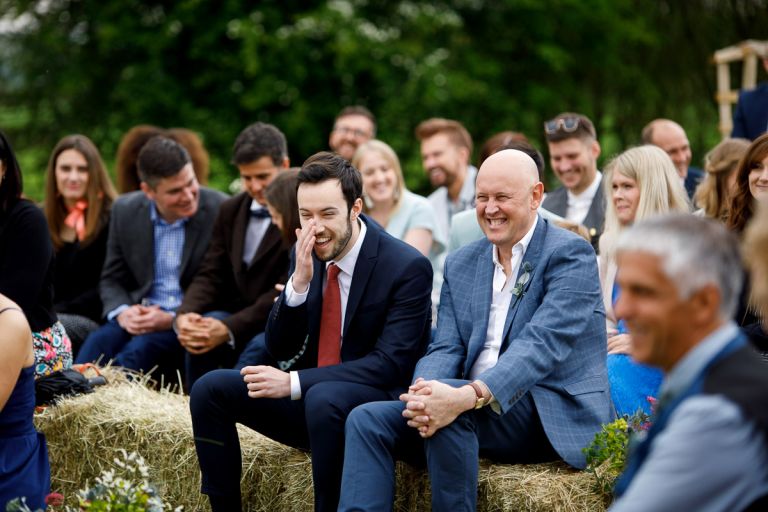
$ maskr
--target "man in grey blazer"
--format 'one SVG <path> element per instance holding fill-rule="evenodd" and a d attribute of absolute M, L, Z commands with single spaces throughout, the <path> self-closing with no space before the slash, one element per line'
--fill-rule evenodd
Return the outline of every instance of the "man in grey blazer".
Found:
<path fill-rule="evenodd" d="M 536 213 L 544 190 L 532 158 L 518 150 L 504 150 L 486 159 L 476 181 L 476 212 L 486 238 L 465 246 L 447 257 L 436 334 L 414 373 L 415 380 L 399 401 L 370 403 L 358 407 L 348 416 L 341 502 L 339 510 L 390 510 L 394 499 L 394 458 L 425 459 L 431 481 L 433 510 L 475 510 L 479 455 L 507 463 L 533 463 L 561 459 L 575 467 L 585 467 L 583 449 L 612 414 L 606 369 L 605 319 L 594 252 L 584 239 L 550 224 Z"/>
<path fill-rule="evenodd" d="M 597 250 L 599 238 L 603 230 L 606 205 L 602 185 L 602 174 L 597 168 L 597 160 L 601 151 L 594 125 L 589 118 L 581 114 L 567 112 L 559 114 L 544 125 L 551 166 L 562 186 L 548 193 L 542 205 L 547 210 L 572 222 L 586 226 L 589 231 L 593 247 Z"/>
<path fill-rule="evenodd" d="M 141 180 L 141 190 L 120 196 L 112 207 L 106 258 L 101 277 L 100 292 L 107 322 L 87 338 L 76 359 L 78 363 L 113 359 L 115 365 L 147 372 L 157 366 L 170 376 L 181 367 L 184 351 L 171 327 L 176 309 L 181 303 L 183 292 L 194 276 L 209 244 L 213 222 L 225 194 L 199 187 L 187 150 L 169 138 L 155 137 L 142 148 L 138 158 L 138 167 Z"/>

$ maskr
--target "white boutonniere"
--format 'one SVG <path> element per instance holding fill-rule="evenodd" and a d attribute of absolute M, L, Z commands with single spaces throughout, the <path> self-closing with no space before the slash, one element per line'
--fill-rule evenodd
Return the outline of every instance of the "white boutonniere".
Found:
<path fill-rule="evenodd" d="M 533 270 L 532 263 L 525 261 L 522 266 L 522 272 L 519 276 L 516 283 L 513 288 L 511 292 L 516 298 L 515 301 L 516 302 L 524 295 L 526 287 L 530 280 L 531 274 Z"/>

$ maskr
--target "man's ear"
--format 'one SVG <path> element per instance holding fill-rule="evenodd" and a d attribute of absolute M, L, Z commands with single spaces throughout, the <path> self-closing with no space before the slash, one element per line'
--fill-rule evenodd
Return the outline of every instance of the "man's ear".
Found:
<path fill-rule="evenodd" d="M 597 160 L 601 153 L 601 147 L 598 141 L 594 140 L 591 144 L 590 150 L 594 159 Z"/>
<path fill-rule="evenodd" d="M 290 161 L 289 157 L 285 156 L 280 167 L 284 169 L 288 169 L 290 166 Z"/>
<path fill-rule="evenodd" d="M 363 204 L 362 198 L 357 198 L 353 204 L 351 210 L 351 215 L 352 219 L 356 219 L 360 214 L 362 212 Z"/>
<path fill-rule="evenodd" d="M 470 153 L 468 148 L 461 146 L 457 146 L 457 151 L 460 157 L 464 163 L 465 165 L 469 165 L 469 163 Z"/>
<path fill-rule="evenodd" d="M 142 181 L 140 183 L 140 188 L 147 198 L 153 201 L 154 201 L 155 197 L 155 192 L 146 182 Z"/>
<path fill-rule="evenodd" d="M 719 309 L 721 304 L 722 298 L 720 291 L 714 284 L 707 284 L 695 292 L 690 298 L 692 308 L 693 321 L 697 323 L 706 323 L 719 316 Z"/>

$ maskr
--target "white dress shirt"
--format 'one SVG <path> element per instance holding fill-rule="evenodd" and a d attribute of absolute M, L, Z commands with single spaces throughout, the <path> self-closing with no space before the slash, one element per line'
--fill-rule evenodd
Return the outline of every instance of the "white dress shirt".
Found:
<path fill-rule="evenodd" d="M 505 322 L 511 304 L 514 297 L 513 292 L 516 279 L 526 251 L 534 233 L 538 219 L 538 215 L 531 227 L 521 240 L 513 246 L 510 266 L 512 271 L 509 276 L 505 275 L 503 266 L 499 259 L 497 246 L 492 246 L 492 255 L 494 266 L 494 271 L 492 289 L 492 299 L 488 325 L 484 346 L 470 370 L 469 379 L 474 381 L 484 371 L 496 365 L 500 352 Z"/>
<path fill-rule="evenodd" d="M 601 183 L 602 173 L 598 170 L 593 181 L 581 194 L 573 194 L 569 189 L 567 192 L 567 202 L 566 219 L 579 224 L 583 223 L 588 213 L 595 195 Z"/>
<path fill-rule="evenodd" d="M 249 222 L 247 227 L 242 258 L 245 265 L 250 265 L 262 241 L 265 234 L 271 223 L 271 219 L 267 217 L 261 218 L 250 216 Z M 265 207 L 253 200 L 250 207 L 250 211 L 256 211 Z"/>
<path fill-rule="evenodd" d="M 339 269 L 338 279 L 340 290 L 341 312 L 342 316 L 341 321 L 342 328 L 344 325 L 348 298 L 354 270 L 367 229 L 365 222 L 358 220 L 360 231 L 358 238 L 352 248 L 344 257 L 337 261 L 333 260 L 326 262 L 326 269 L 331 263 L 335 263 Z M 302 304 L 306 301 L 309 291 L 309 285 L 305 293 L 299 293 L 294 290 L 292 283 L 293 274 L 286 284 L 285 293 L 285 304 L 291 307 L 296 307 Z M 301 398 L 301 390 L 299 377 L 297 371 L 290 371 L 291 400 L 297 400 Z M 326 285 L 327 277 L 327 273 L 323 276 L 324 286 Z M 342 344 L 343 342 L 343 331 L 342 333 Z"/>

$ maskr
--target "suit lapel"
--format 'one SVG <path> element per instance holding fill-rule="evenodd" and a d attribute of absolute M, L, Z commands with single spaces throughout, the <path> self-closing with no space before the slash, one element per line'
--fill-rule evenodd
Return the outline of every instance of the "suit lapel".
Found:
<path fill-rule="evenodd" d="M 197 244 L 197 240 L 200 235 L 203 228 L 202 224 L 204 218 L 207 218 L 206 214 L 207 206 L 204 202 L 203 192 L 201 189 L 200 193 L 199 206 L 197 211 L 187 222 L 185 228 L 185 236 L 182 254 L 181 266 L 179 274 L 181 282 L 192 256 L 192 253 Z"/>
<path fill-rule="evenodd" d="M 366 222 L 367 231 L 360 250 L 354 269 L 347 302 L 344 324 L 342 331 L 344 336 L 351 320 L 354 316 L 356 310 L 361 301 L 363 294 L 376 263 L 380 236 L 378 229 L 370 222 L 361 215 L 362 222 Z"/>
<path fill-rule="evenodd" d="M 233 267 L 236 271 L 243 268 L 243 253 L 246 233 L 248 224 L 250 220 L 250 209 L 251 199 L 247 194 L 243 193 L 243 197 L 237 210 L 235 218 L 230 220 L 233 220 L 232 243 L 232 249 L 230 255 L 230 259 Z"/>
<path fill-rule="evenodd" d="M 518 312 L 525 293 L 531 284 L 539 262 L 541 253 L 548 228 L 548 223 L 538 216 L 537 225 L 530 243 L 526 251 L 523 255 L 522 261 L 513 285 L 516 286 L 520 277 L 525 271 L 525 264 L 528 263 L 532 268 L 529 272 L 529 276 L 527 282 L 522 286 L 520 296 L 513 297 L 505 321 L 502 339 L 502 351 L 507 347 L 510 329 Z"/>
<path fill-rule="evenodd" d="M 267 252 L 272 250 L 277 245 L 282 244 L 282 237 L 278 228 L 274 224 L 270 224 L 265 232 L 253 258 L 248 267 L 248 269 L 254 268 L 255 263 L 259 261 Z M 242 248 L 241 253 L 242 255 Z"/>
<path fill-rule="evenodd" d="M 132 241 L 135 247 L 144 248 L 149 248 L 149 252 L 139 251 L 132 251 L 132 254 L 139 257 L 139 260 L 134 262 L 133 267 L 140 270 L 141 278 L 137 280 L 141 283 L 152 283 L 154 279 L 155 253 L 154 232 L 154 227 L 151 218 L 151 214 L 150 210 L 152 206 L 149 198 L 141 202 L 136 217 L 138 220 Z M 149 258 L 144 257 L 149 253 Z"/>
<path fill-rule="evenodd" d="M 474 279 L 475 286 L 473 288 L 470 309 L 470 319 L 480 319 L 479 323 L 472 321 L 473 326 L 467 350 L 467 359 L 465 365 L 465 375 L 467 375 L 484 345 L 487 333 L 492 297 L 492 284 L 494 272 L 494 268 L 491 251 L 493 246 L 488 244 L 485 255 L 481 256 L 476 267 Z"/>
<path fill-rule="evenodd" d="M 309 317 L 309 321 L 308 332 L 312 333 L 316 333 L 316 338 L 319 339 L 320 325 L 322 310 L 323 287 L 326 271 L 326 267 L 325 263 L 317 259 L 313 253 L 313 276 L 310 285 L 309 293 L 307 299 L 307 310 Z"/>

